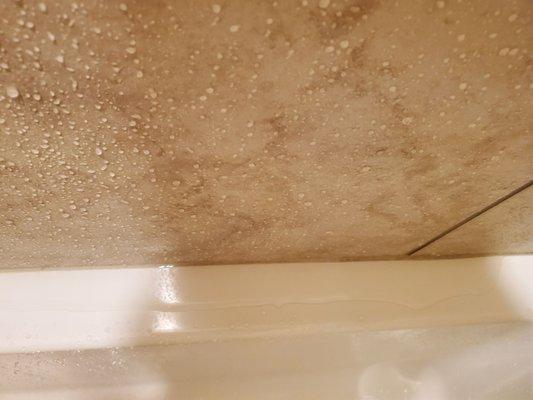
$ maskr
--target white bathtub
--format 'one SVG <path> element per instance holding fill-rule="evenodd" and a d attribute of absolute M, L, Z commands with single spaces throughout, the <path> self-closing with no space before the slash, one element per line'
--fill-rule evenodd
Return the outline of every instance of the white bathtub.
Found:
<path fill-rule="evenodd" d="M 533 255 L 449 260 L 193 267 L 154 267 L 0 272 L 0 400 L 43 399 L 287 399 L 533 399 Z"/>

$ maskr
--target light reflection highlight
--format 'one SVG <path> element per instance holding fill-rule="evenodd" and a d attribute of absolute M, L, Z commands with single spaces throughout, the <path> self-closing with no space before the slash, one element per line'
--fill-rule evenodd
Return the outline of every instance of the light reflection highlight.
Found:
<path fill-rule="evenodd" d="M 173 271 L 172 272 L 173 266 L 171 265 L 163 265 L 158 268 L 157 273 L 157 296 L 160 301 L 166 304 L 176 304 L 180 303 L 180 300 L 174 278 Z"/>
<path fill-rule="evenodd" d="M 153 332 L 160 333 L 167 333 L 180 331 L 181 327 L 175 313 L 169 312 L 156 312 L 155 319 L 154 324 L 153 322 L 152 328 Z"/>

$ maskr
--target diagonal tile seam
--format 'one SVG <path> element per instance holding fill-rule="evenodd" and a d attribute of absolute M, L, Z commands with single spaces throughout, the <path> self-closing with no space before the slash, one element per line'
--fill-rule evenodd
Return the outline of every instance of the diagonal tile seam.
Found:
<path fill-rule="evenodd" d="M 482 209 L 475 212 L 469 216 L 452 226 L 420 245 L 408 252 L 406 256 L 411 256 L 440 239 L 441 239 L 452 232 L 488 211 L 504 202 L 514 196 L 524 191 L 528 188 L 533 185 L 533 180 L 531 180 L 526 183 L 515 189 L 491 203 Z"/>

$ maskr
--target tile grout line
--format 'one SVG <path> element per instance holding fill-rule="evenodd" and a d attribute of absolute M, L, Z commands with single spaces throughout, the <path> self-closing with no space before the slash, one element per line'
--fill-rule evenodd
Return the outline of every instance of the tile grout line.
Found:
<path fill-rule="evenodd" d="M 452 232 L 460 227 L 474 219 L 500 204 L 530 187 L 533 183 L 533 179 L 523 185 L 517 188 L 478 211 L 472 214 L 466 218 L 425 242 L 407 253 L 408 256 L 412 256 L 419 251 Z"/>

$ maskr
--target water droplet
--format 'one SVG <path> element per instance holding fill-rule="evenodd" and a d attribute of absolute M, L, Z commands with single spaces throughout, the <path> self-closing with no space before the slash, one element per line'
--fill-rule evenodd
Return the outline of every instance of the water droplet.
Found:
<path fill-rule="evenodd" d="M 235 33 L 240 29 L 240 26 L 238 25 L 233 25 L 231 26 L 230 27 L 230 32 Z"/>
<path fill-rule="evenodd" d="M 6 92 L 7 96 L 13 99 L 17 98 L 20 94 L 17 88 L 13 85 L 8 85 L 6 88 Z"/>
<path fill-rule="evenodd" d="M 324 9 L 328 7 L 330 3 L 330 0 L 319 0 L 319 4 L 318 2 L 319 7 Z"/>
<path fill-rule="evenodd" d="M 508 47 L 504 47 L 506 48 L 502 48 L 499 52 L 499 55 L 502 56 L 504 56 L 508 54 L 510 50 Z"/>
<path fill-rule="evenodd" d="M 344 40 L 340 42 L 340 47 L 344 49 L 345 49 L 349 47 L 349 42 L 346 40 Z"/>
<path fill-rule="evenodd" d="M 39 11 L 43 12 L 44 13 L 48 12 L 47 11 L 47 6 L 46 4 L 41 2 L 42 3 L 38 3 L 38 7 Z"/>
<path fill-rule="evenodd" d="M 128 10 L 128 6 L 126 4 L 122 3 L 119 5 L 119 9 L 124 12 L 126 12 Z"/>
<path fill-rule="evenodd" d="M 467 83 L 463 83 L 465 82 L 461 83 L 460 82 L 459 89 L 462 90 L 466 90 L 467 86 L 468 86 Z"/>

